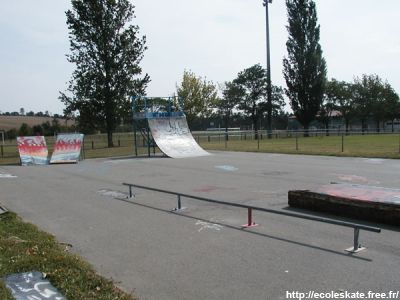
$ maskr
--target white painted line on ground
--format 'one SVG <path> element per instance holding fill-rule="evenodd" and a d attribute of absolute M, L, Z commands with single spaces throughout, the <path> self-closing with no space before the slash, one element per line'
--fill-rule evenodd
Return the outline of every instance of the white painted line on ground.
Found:
<path fill-rule="evenodd" d="M 0 178 L 17 178 L 17 176 L 5 173 L 0 173 Z"/>
<path fill-rule="evenodd" d="M 104 189 L 97 191 L 102 195 L 115 198 L 126 198 L 127 196 L 127 194 L 117 191 L 110 190 Z"/>
<path fill-rule="evenodd" d="M 235 167 L 230 165 L 217 165 L 219 166 L 215 166 L 215 168 L 220 169 L 222 170 L 231 172 L 236 171 L 239 169 Z"/>

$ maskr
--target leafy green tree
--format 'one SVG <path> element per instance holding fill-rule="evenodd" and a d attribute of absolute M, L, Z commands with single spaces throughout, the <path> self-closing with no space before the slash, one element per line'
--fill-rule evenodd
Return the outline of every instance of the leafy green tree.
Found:
<path fill-rule="evenodd" d="M 255 132 L 255 137 L 258 138 L 259 120 L 268 110 L 268 104 L 266 99 L 267 95 L 267 83 L 266 70 L 262 68 L 260 64 L 257 64 L 238 73 L 237 78 L 233 80 L 239 98 L 238 109 L 242 110 L 244 114 L 251 118 Z M 284 104 L 282 95 L 283 91 L 281 87 L 272 86 L 271 104 L 272 106 L 272 115 L 277 114 Z"/>
<path fill-rule="evenodd" d="M 53 133 L 53 134 L 60 133 L 61 131 L 61 126 L 59 120 L 57 118 L 53 117 L 51 124 L 51 129 Z"/>
<path fill-rule="evenodd" d="M 76 64 L 66 93 L 60 93 L 60 99 L 66 106 L 65 111 L 66 115 L 78 111 L 77 119 L 80 127 L 107 131 L 108 146 L 113 147 L 112 135 L 122 116 L 129 114 L 130 106 L 129 96 L 145 93 L 146 86 L 149 81 L 149 76 L 139 77 L 143 71 L 139 65 L 145 50 L 145 37 L 139 37 L 139 28 L 131 23 L 134 16 L 134 6 L 127 0 L 72 0 L 72 9 L 66 12 L 70 41 L 71 54 L 67 55 L 69 62 Z"/>
<path fill-rule="evenodd" d="M 24 123 L 22 123 L 22 124 L 18 131 L 18 135 L 21 136 L 30 136 L 32 134 L 32 130 L 30 126 L 28 124 Z"/>
<path fill-rule="evenodd" d="M 335 109 L 335 105 L 333 101 L 330 98 L 324 97 L 319 113 L 317 115 L 317 119 L 324 125 L 326 132 L 327 137 L 329 134 L 329 126 L 332 116 L 333 112 Z"/>
<path fill-rule="evenodd" d="M 391 131 L 394 132 L 394 120 L 398 118 L 400 118 L 400 101 L 399 96 L 395 91 L 390 85 L 390 84 L 386 82 L 384 86 L 383 96 L 385 100 L 385 118 L 389 120 L 391 120 Z"/>
<path fill-rule="evenodd" d="M 284 105 L 285 107 L 285 102 L 283 96 L 284 92 L 283 88 L 279 86 L 271 85 L 271 100 L 272 98 L 271 105 L 271 115 L 272 119 L 273 119 L 284 114 L 283 109 Z M 266 100 L 259 105 L 261 106 L 263 112 L 268 112 L 268 105 L 267 98 L 264 99 Z"/>
<path fill-rule="evenodd" d="M 216 85 L 212 81 L 208 81 L 201 77 L 197 77 L 193 72 L 185 70 L 183 76 L 182 82 L 177 88 L 177 93 L 178 97 L 183 103 L 183 109 L 187 118 L 189 126 L 193 124 L 194 119 L 197 117 L 208 117 L 212 114 L 212 109 L 217 105 L 218 99 L 218 93 Z M 177 102 L 176 105 L 180 105 Z"/>
<path fill-rule="evenodd" d="M 353 93 L 353 85 L 344 81 L 339 81 L 333 78 L 332 80 L 328 81 L 326 85 L 325 96 L 326 101 L 332 105 L 334 109 L 339 111 L 341 115 L 345 122 L 345 128 L 347 134 L 349 126 L 351 120 L 354 116 L 353 97 L 352 99 Z"/>
<path fill-rule="evenodd" d="M 232 82 L 226 82 L 222 91 L 223 97 L 218 101 L 217 106 L 218 113 L 223 119 L 226 132 L 228 131 L 229 123 L 234 111 L 234 109 L 239 103 L 241 98 L 242 90 L 236 85 Z"/>
<path fill-rule="evenodd" d="M 43 134 L 46 136 L 50 136 L 54 134 L 54 131 L 53 133 L 51 125 L 49 121 L 48 121 L 41 123 L 41 126 L 43 130 Z"/>
<path fill-rule="evenodd" d="M 11 140 L 10 141 L 16 138 L 17 136 L 17 130 L 15 128 L 8 130 L 6 133 L 7 139 Z"/>
<path fill-rule="evenodd" d="M 375 75 L 369 75 L 363 74 L 361 78 L 357 77 L 354 80 L 354 88 L 353 92 L 354 104 L 357 117 L 361 120 L 362 126 L 362 132 L 364 132 L 367 126 L 368 119 L 372 117 L 376 123 L 376 128 L 378 132 L 380 127 L 380 122 L 384 120 L 385 116 L 385 100 L 383 94 L 384 86 L 382 80 L 379 76 Z"/>
<path fill-rule="evenodd" d="M 32 128 L 32 134 L 34 135 L 38 135 L 42 136 L 44 132 L 44 131 L 41 125 L 34 125 Z"/>
<path fill-rule="evenodd" d="M 284 70 L 283 72 L 287 87 L 285 91 L 289 99 L 293 111 L 297 119 L 303 126 L 305 130 L 305 136 L 308 136 L 308 131 L 309 125 L 314 119 L 319 110 L 322 103 L 326 79 L 326 62 L 322 55 L 322 50 L 319 43 L 320 35 L 320 27 L 317 23 L 317 16 L 315 3 L 311 0 L 286 0 L 288 16 L 288 24 L 287 28 L 289 35 L 288 40 L 286 44 L 288 56 L 284 58 L 283 63 Z"/>

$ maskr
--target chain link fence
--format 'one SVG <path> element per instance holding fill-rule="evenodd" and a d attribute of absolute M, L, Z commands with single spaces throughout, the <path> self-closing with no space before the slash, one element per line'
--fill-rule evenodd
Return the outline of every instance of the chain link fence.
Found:
<path fill-rule="evenodd" d="M 351 131 L 347 132 L 339 131 L 308 131 L 309 137 L 304 137 L 304 131 L 280 131 L 273 131 L 269 139 L 266 131 L 227 131 L 213 131 L 193 132 L 193 136 L 200 145 L 207 150 L 245 151 L 254 152 L 289 153 L 325 155 L 356 156 L 394 158 L 400 158 L 400 132 L 370 132 Z M 135 155 L 134 132 L 127 133 L 113 133 L 113 139 L 114 147 L 108 148 L 107 134 L 85 135 L 82 151 L 82 158 L 93 158 L 127 156 Z M 19 163 L 19 157 L 16 140 L 6 140 L 0 147 L 0 163 Z M 138 152 L 138 156 L 148 156 L 148 151 L 146 138 L 137 133 L 136 139 Z M 50 155 L 53 151 L 55 137 L 45 137 Z M 155 147 L 155 153 L 160 155 L 160 150 Z"/>

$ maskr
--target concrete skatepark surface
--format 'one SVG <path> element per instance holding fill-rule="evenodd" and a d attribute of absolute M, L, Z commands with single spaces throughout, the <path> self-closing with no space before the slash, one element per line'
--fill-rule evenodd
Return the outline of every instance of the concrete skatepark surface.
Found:
<path fill-rule="evenodd" d="M 398 175 L 400 171 L 400 160 L 325 157 L 271 154 L 215 152 L 210 156 L 175 160 L 167 158 L 137 158 L 85 160 L 76 165 L 31 166 L 1 166 L 0 173 L 11 175 L 0 177 L 0 203 L 30 222 L 55 235 L 59 241 L 73 244 L 72 251 L 87 259 L 103 275 L 113 279 L 126 291 L 132 291 L 141 299 L 286 299 L 286 291 L 306 292 L 312 290 L 318 292 L 342 291 L 357 292 L 387 292 L 399 289 L 400 242 L 399 228 L 379 225 L 383 229 L 381 234 L 361 231 L 359 242 L 368 249 L 352 256 L 343 250 L 353 245 L 353 230 L 349 228 L 280 216 L 254 212 L 254 219 L 260 226 L 242 230 L 239 225 L 246 224 L 246 210 L 182 199 L 185 210 L 180 213 L 169 212 L 176 206 L 176 197 L 137 189 L 135 199 L 126 199 L 127 187 L 121 186 L 122 181 L 227 201 L 277 209 L 287 209 L 287 191 L 293 189 L 310 189 L 332 182 L 346 182 L 394 188 L 398 187 Z"/>

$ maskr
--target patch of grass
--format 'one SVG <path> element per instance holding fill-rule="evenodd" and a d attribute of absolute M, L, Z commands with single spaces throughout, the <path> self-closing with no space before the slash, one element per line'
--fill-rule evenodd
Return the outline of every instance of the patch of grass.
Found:
<path fill-rule="evenodd" d="M 128 295 L 117 288 L 112 281 L 106 279 L 96 274 L 92 267 L 87 263 L 77 256 L 68 252 L 68 247 L 62 245 L 57 242 L 54 237 L 40 230 L 32 224 L 25 223 L 14 213 L 9 212 L 0 216 L 0 277 L 14 273 L 26 272 L 35 270 L 46 274 L 46 278 L 68 299 L 105 299 L 109 300 L 114 299 L 134 299 L 132 295 Z M 0 299 L 13 299 L 4 284 L 0 281 Z"/>
<path fill-rule="evenodd" d="M 400 158 L 400 144 L 399 135 L 385 134 L 377 135 L 365 135 L 343 136 L 343 152 L 342 149 L 342 136 L 298 137 L 296 146 L 296 138 L 283 138 L 263 139 L 259 141 L 252 139 L 243 140 L 237 139 L 231 139 L 225 144 L 224 139 L 212 139 L 209 143 L 207 139 L 200 139 L 200 145 L 204 148 L 208 150 L 237 151 L 246 152 L 258 152 L 275 153 L 298 154 L 323 155 L 337 156 L 395 158 L 396 159 Z"/>
<path fill-rule="evenodd" d="M 297 139 L 293 136 L 268 139 L 264 135 L 262 140 L 258 143 L 254 138 L 252 134 L 248 134 L 231 135 L 225 148 L 224 134 L 197 135 L 193 136 L 197 142 L 204 148 L 210 150 L 220 150 L 248 152 L 265 152 L 274 153 L 297 154 L 323 155 L 340 156 L 376 157 L 385 158 L 400 158 L 400 134 L 379 134 L 351 135 L 343 137 L 343 152 L 342 149 L 342 136 L 334 135 L 328 136 L 322 135 L 304 138 L 299 136 Z M 114 135 L 114 148 L 108 148 L 106 135 L 85 135 L 84 152 L 83 158 L 94 158 L 113 157 L 134 155 L 134 139 L 132 133 L 119 133 Z M 19 163 L 19 159 L 16 144 L 11 143 L 3 147 L 3 159 L 0 155 L 0 164 Z M 143 147 L 144 143 L 142 136 L 138 135 L 137 141 L 138 147 L 138 156 L 147 156 L 147 147 Z M 49 153 L 53 152 L 54 137 L 46 137 Z M 160 149 L 156 148 L 156 153 L 160 153 Z"/>

